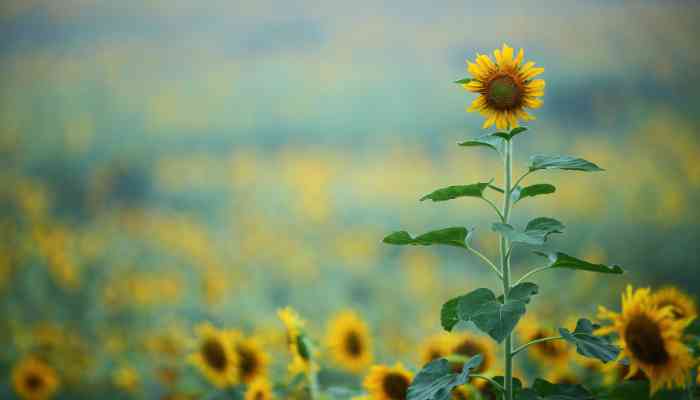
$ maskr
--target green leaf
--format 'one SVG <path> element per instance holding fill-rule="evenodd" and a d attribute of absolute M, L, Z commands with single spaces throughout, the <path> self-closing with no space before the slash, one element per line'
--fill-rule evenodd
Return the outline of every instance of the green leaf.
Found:
<path fill-rule="evenodd" d="M 496 297 L 490 289 L 480 288 L 460 297 L 451 300 L 444 304 L 441 314 L 442 324 L 447 331 L 451 331 L 457 322 L 472 322 L 482 331 L 488 334 L 499 343 L 512 331 L 526 310 L 525 306 L 529 303 L 531 296 L 538 294 L 538 286 L 532 283 L 526 282 L 517 285 L 511 289 L 508 300 L 504 302 Z"/>
<path fill-rule="evenodd" d="M 525 127 L 520 126 L 520 127 L 513 128 L 510 132 L 509 135 L 511 139 L 517 135 L 527 131 L 527 128 Z"/>
<path fill-rule="evenodd" d="M 500 153 L 503 143 L 503 139 L 499 137 L 495 136 L 491 134 L 487 134 L 470 140 L 463 141 L 458 143 L 458 145 L 464 147 L 468 147 L 483 146 L 488 147 Z"/>
<path fill-rule="evenodd" d="M 650 395 L 650 386 L 648 380 L 626 380 L 619 383 L 600 396 L 601 399 L 610 400 L 676 400 L 686 398 L 687 394 L 682 390 L 664 390 L 657 392 L 652 398 Z"/>
<path fill-rule="evenodd" d="M 512 226 L 508 224 L 496 223 L 492 224 L 492 229 L 506 237 L 511 242 L 523 243 L 533 245 L 543 245 L 551 233 L 562 233 L 565 227 L 562 223 L 553 218 L 539 217 L 529 222 L 523 232 L 519 232 Z"/>
<path fill-rule="evenodd" d="M 451 392 L 454 387 L 468 383 L 470 371 L 479 366 L 484 358 L 480 355 L 476 355 L 463 365 L 462 371 L 458 373 L 453 372 L 449 362 L 445 359 L 440 359 L 432 361 L 423 367 L 423 369 L 416 375 L 408 389 L 407 396 L 407 400 L 450 400 L 452 396 Z"/>
<path fill-rule="evenodd" d="M 523 188 L 519 186 L 514 189 L 511 196 L 513 204 L 525 198 L 554 193 L 556 190 L 555 186 L 548 184 L 535 184 Z"/>
<path fill-rule="evenodd" d="M 530 158 L 529 170 L 532 171 L 547 169 L 556 169 L 580 171 L 592 172 L 599 171 L 603 171 L 603 169 L 591 162 L 584 159 L 567 156 L 551 156 L 537 155 Z"/>
<path fill-rule="evenodd" d="M 492 181 L 484 182 L 474 184 L 450 186 L 436 190 L 431 193 L 420 198 L 420 202 L 429 199 L 435 202 L 445 201 L 461 197 L 483 197 L 484 190 L 490 185 Z"/>
<path fill-rule="evenodd" d="M 595 264 L 587 262 L 560 252 L 548 252 L 550 253 L 535 251 L 534 253 L 549 259 L 550 263 L 549 268 L 562 268 L 580 270 L 602 273 L 615 274 L 623 274 L 624 270 L 620 266 L 616 265 L 609 266 L 601 264 Z"/>
<path fill-rule="evenodd" d="M 578 320 L 576 327 L 573 333 L 564 328 L 559 328 L 559 332 L 564 339 L 570 343 L 575 345 L 579 354 L 586 357 L 595 358 L 605 363 L 616 359 L 620 353 L 620 349 L 609 341 L 608 338 L 594 335 L 594 330 L 600 327 L 587 319 L 583 318 Z"/>
<path fill-rule="evenodd" d="M 454 83 L 459 84 L 467 84 L 474 79 L 470 78 L 463 78 L 455 81 L 454 82 Z"/>
<path fill-rule="evenodd" d="M 443 229 L 428 232 L 413 238 L 407 231 L 402 231 L 394 232 L 383 239 L 384 243 L 395 245 L 423 245 L 423 246 L 439 244 L 452 246 L 466 248 L 465 240 L 469 232 L 465 227 L 450 227 Z"/>
<path fill-rule="evenodd" d="M 510 140 L 510 136 L 509 133 L 505 132 L 496 132 L 491 135 L 498 137 L 507 141 Z"/>
<path fill-rule="evenodd" d="M 594 400 L 593 394 L 585 387 L 579 384 L 554 384 L 542 379 L 537 378 L 531 388 L 544 400 Z"/>
<path fill-rule="evenodd" d="M 684 333 L 685 335 L 700 336 L 700 318 L 696 318 L 685 328 Z"/>
<path fill-rule="evenodd" d="M 491 397 L 487 397 L 490 399 L 493 398 L 499 400 L 504 400 L 503 392 L 489 382 L 486 385 L 486 390 L 491 393 Z M 518 396 L 523 389 L 521 381 L 516 377 L 512 377 L 511 382 L 512 382 L 514 398 L 518 400 Z M 505 387 L 505 378 L 502 376 L 494 376 L 492 379 L 502 387 Z"/>

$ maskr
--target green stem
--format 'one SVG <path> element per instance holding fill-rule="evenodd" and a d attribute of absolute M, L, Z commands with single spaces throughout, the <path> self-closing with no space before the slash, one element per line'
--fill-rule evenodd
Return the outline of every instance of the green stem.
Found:
<path fill-rule="evenodd" d="M 510 214 L 511 204 L 512 180 L 512 156 L 513 148 L 512 141 L 506 141 L 504 156 L 504 194 L 502 216 L 503 214 L 503 223 L 508 223 Z M 512 369 L 512 362 L 513 358 L 512 351 L 512 340 L 513 336 L 511 331 L 506 337 L 504 343 L 504 366 L 505 370 L 504 383 L 504 388 L 505 400 L 513 400 Z M 510 288 L 510 263 L 509 244 L 507 238 L 501 234 L 500 243 L 501 266 L 504 297 L 504 303 L 508 299 Z"/>
<path fill-rule="evenodd" d="M 565 339 L 561 336 L 553 336 L 555 337 L 550 337 L 542 338 L 534 340 L 522 345 L 514 350 L 513 350 L 511 354 L 513 357 L 530 346 L 533 345 L 544 342 L 555 340 L 558 340 Z"/>
<path fill-rule="evenodd" d="M 504 216 L 495 204 L 490 200 L 484 197 L 482 197 L 483 200 L 489 204 L 496 213 L 502 222 L 505 223 Z"/>
<path fill-rule="evenodd" d="M 504 392 L 504 387 L 497 382 L 491 378 L 483 375 L 477 374 L 470 374 L 469 377 L 472 378 L 478 378 L 486 380 L 498 390 L 502 392 Z"/>
<path fill-rule="evenodd" d="M 521 277 L 513 286 L 515 286 L 522 282 L 527 278 L 537 273 L 551 268 L 548 264 L 547 266 L 544 266 L 533 269 L 528 272 Z"/>
<path fill-rule="evenodd" d="M 492 269 L 497 275 L 501 280 L 502 278 L 502 274 L 496 266 L 490 259 L 480 252 L 473 248 L 467 244 L 467 248 L 470 252 L 478 257 Z"/>
<path fill-rule="evenodd" d="M 513 186 L 513 187 L 517 187 L 523 180 L 525 178 L 533 171 L 529 171 L 525 173 L 520 177 L 518 179 Z"/>
<path fill-rule="evenodd" d="M 307 375 L 309 381 L 309 385 L 310 399 L 315 400 L 319 399 L 319 387 L 317 373 L 313 365 L 312 365 L 310 370 Z"/>

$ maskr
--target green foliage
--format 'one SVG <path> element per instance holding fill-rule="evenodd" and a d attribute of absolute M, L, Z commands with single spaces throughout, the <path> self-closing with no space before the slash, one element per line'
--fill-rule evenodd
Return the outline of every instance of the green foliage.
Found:
<path fill-rule="evenodd" d="M 518 400 L 594 400 L 595 398 L 589 390 L 583 386 L 578 384 L 554 384 L 542 379 L 537 378 L 532 387 L 521 391 L 515 398 Z"/>
<path fill-rule="evenodd" d="M 616 359 L 621 351 L 618 347 L 612 344 L 608 338 L 594 335 L 594 330 L 600 327 L 587 319 L 583 318 L 578 320 L 575 330 L 572 332 L 564 328 L 559 328 L 559 331 L 563 338 L 570 343 L 575 345 L 579 354 L 586 357 L 595 358 L 605 363 Z"/>
<path fill-rule="evenodd" d="M 487 386 L 492 396 L 486 398 L 493 398 L 497 400 L 503 400 L 504 394 L 500 389 L 490 384 Z M 518 378 L 514 377 L 511 380 L 514 395 L 517 400 L 519 393 L 523 390 L 522 383 Z M 505 383 L 505 378 L 502 376 L 496 376 L 491 378 L 503 388 Z"/>
<path fill-rule="evenodd" d="M 543 245 L 551 233 L 562 233 L 565 227 L 562 223 L 555 219 L 544 217 L 539 217 L 529 222 L 523 232 L 519 232 L 512 226 L 508 224 L 496 223 L 492 224 L 492 229 L 508 238 L 510 242 L 534 245 Z"/>
<path fill-rule="evenodd" d="M 657 392 L 654 396 L 650 396 L 650 386 L 648 380 L 627 380 L 617 384 L 609 389 L 596 394 L 596 399 L 605 400 L 672 400 L 685 399 L 690 398 L 681 390 L 665 390 Z"/>
<path fill-rule="evenodd" d="M 512 140 L 512 138 L 519 134 L 524 132 L 527 131 L 527 127 L 517 127 L 512 129 L 508 132 L 496 132 L 492 134 L 492 135 L 500 137 L 507 141 Z"/>
<path fill-rule="evenodd" d="M 459 84 L 468 84 L 468 83 L 473 80 L 470 78 L 464 78 L 454 81 L 454 83 Z"/>
<path fill-rule="evenodd" d="M 591 162 L 581 158 L 576 158 L 568 156 L 551 156 L 537 155 L 530 158 L 529 171 L 534 171 L 548 169 L 555 169 L 579 171 L 589 172 L 604 171 L 602 168 Z"/>
<path fill-rule="evenodd" d="M 620 266 L 616 265 L 611 266 L 600 264 L 595 264 L 584 261 L 561 252 L 545 252 L 535 251 L 534 253 L 546 258 L 550 261 L 549 268 L 562 268 L 580 270 L 602 273 L 615 274 L 623 274 L 624 270 Z"/>
<path fill-rule="evenodd" d="M 425 246 L 439 244 L 452 246 L 466 248 L 465 240 L 469 232 L 465 227 L 450 227 L 442 229 L 428 232 L 414 238 L 407 231 L 400 231 L 394 232 L 383 239 L 384 243 L 395 245 L 421 245 Z"/>
<path fill-rule="evenodd" d="M 490 181 L 467 185 L 460 185 L 450 186 L 436 190 L 427 195 L 423 196 L 420 201 L 428 200 L 429 199 L 435 202 L 450 200 L 461 197 L 483 197 L 483 193 L 493 180 Z"/>
<path fill-rule="evenodd" d="M 474 139 L 464 141 L 458 143 L 459 146 L 466 147 L 476 147 L 481 146 L 490 148 L 500 153 L 504 142 L 503 138 L 492 134 L 487 134 L 481 136 Z"/>
<path fill-rule="evenodd" d="M 530 303 L 530 298 L 538 293 L 538 286 L 532 283 L 526 282 L 517 285 L 511 289 L 508 299 L 504 302 L 502 298 L 498 298 L 491 290 L 484 288 L 477 289 L 467 294 L 451 300 L 444 304 L 441 313 L 442 327 L 450 332 L 458 322 L 473 322 L 480 330 L 489 335 L 495 340 L 500 343 L 509 335 L 526 311 L 526 304 Z"/>
<path fill-rule="evenodd" d="M 513 189 L 511 196 L 513 204 L 525 198 L 554 193 L 556 190 L 555 186 L 548 184 L 535 184 L 525 187 L 521 187 L 519 186 Z"/>
<path fill-rule="evenodd" d="M 470 371 L 478 366 L 482 363 L 483 357 L 477 354 L 464 364 L 461 372 L 457 373 L 453 372 L 449 361 L 445 359 L 438 359 L 430 362 L 416 375 L 408 389 L 407 400 L 449 400 L 452 396 L 451 392 L 454 387 L 468 383 Z"/>

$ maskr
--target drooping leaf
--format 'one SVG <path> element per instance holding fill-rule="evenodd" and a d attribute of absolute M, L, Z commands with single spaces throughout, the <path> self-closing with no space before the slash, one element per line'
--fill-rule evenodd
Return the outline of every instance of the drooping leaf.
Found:
<path fill-rule="evenodd" d="M 549 268 L 562 268 L 580 270 L 602 273 L 615 274 L 623 274 L 624 270 L 620 266 L 616 265 L 611 266 L 600 264 L 595 264 L 584 261 L 561 252 L 545 252 L 535 251 L 534 253 L 549 259 L 550 263 Z"/>
<path fill-rule="evenodd" d="M 468 147 L 483 146 L 488 147 L 500 153 L 503 145 L 503 140 L 501 137 L 495 136 L 492 134 L 486 134 L 488 135 L 483 135 L 474 139 L 464 141 L 458 143 L 459 146 Z"/>
<path fill-rule="evenodd" d="M 435 202 L 445 201 L 461 197 L 483 197 L 483 192 L 489 185 L 491 181 L 485 182 L 467 185 L 460 185 L 450 186 L 436 190 L 427 195 L 423 196 L 420 201 L 428 200 L 429 199 Z"/>
<path fill-rule="evenodd" d="M 452 396 L 451 392 L 454 387 L 468 383 L 470 371 L 478 367 L 484 358 L 480 355 L 476 355 L 464 364 L 460 373 L 453 372 L 448 360 L 444 359 L 438 359 L 430 362 L 416 375 L 408 389 L 407 396 L 407 400 L 450 400 Z"/>
<path fill-rule="evenodd" d="M 459 84 L 467 84 L 472 80 L 474 80 L 471 78 L 464 78 L 454 81 L 454 83 Z"/>
<path fill-rule="evenodd" d="M 523 243 L 533 245 L 543 245 L 552 233 L 562 233 L 565 227 L 562 223 L 555 219 L 544 217 L 539 217 L 529 222 L 523 232 L 518 231 L 509 224 L 495 223 L 491 226 L 493 230 L 505 236 L 511 242 Z"/>
<path fill-rule="evenodd" d="M 509 135 L 511 139 L 517 135 L 527 131 L 527 128 L 522 126 L 511 129 Z"/>
<path fill-rule="evenodd" d="M 585 387 L 579 384 L 554 384 L 542 379 L 537 378 L 531 388 L 544 400 L 594 400 L 593 394 Z"/>
<path fill-rule="evenodd" d="M 551 156 L 537 155 L 530 158 L 529 170 L 532 171 L 547 169 L 555 169 L 579 171 L 592 172 L 599 171 L 603 171 L 603 169 L 591 162 L 581 158 L 577 158 L 569 156 Z"/>
<path fill-rule="evenodd" d="M 394 232 L 383 239 L 384 243 L 395 245 L 423 245 L 423 246 L 439 244 L 466 248 L 465 240 L 469 231 L 463 227 L 450 227 L 443 229 L 427 232 L 414 238 L 407 231 L 400 231 Z"/>
<path fill-rule="evenodd" d="M 442 324 L 445 329 L 449 331 L 459 322 L 472 322 L 482 331 L 488 334 L 499 343 L 511 332 L 525 312 L 531 297 L 538 293 L 538 286 L 532 283 L 526 282 L 517 285 L 511 289 L 508 300 L 504 302 L 496 297 L 492 290 L 481 288 L 445 303 L 441 312 Z"/>
<path fill-rule="evenodd" d="M 526 187 L 522 187 L 518 186 L 512 192 L 512 202 L 515 203 L 525 198 L 554 193 L 556 190 L 555 186 L 548 184 L 535 184 Z"/>
<path fill-rule="evenodd" d="M 611 343 L 608 338 L 594 335 L 594 330 L 600 327 L 587 319 L 583 318 L 578 320 L 575 330 L 572 332 L 564 328 L 559 328 L 559 332 L 564 339 L 570 343 L 576 346 L 578 353 L 583 356 L 591 358 L 595 358 L 605 363 L 616 359 L 621 351 L 618 347 Z"/>

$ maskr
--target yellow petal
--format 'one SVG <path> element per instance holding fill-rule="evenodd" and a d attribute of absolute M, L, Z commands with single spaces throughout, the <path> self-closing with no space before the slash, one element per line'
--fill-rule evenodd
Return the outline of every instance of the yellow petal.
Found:
<path fill-rule="evenodd" d="M 481 65 L 490 71 L 496 69 L 496 66 L 488 55 L 478 55 L 477 60 Z"/>
<path fill-rule="evenodd" d="M 473 80 L 466 84 L 463 84 L 463 87 L 467 90 L 474 92 L 481 92 L 484 88 L 483 83 L 479 81 L 475 80 Z"/>
<path fill-rule="evenodd" d="M 496 114 L 492 114 L 491 116 L 487 118 L 482 126 L 483 129 L 488 128 L 494 124 L 496 120 Z"/>
<path fill-rule="evenodd" d="M 521 48 L 519 51 L 517 56 L 514 61 L 514 65 L 517 66 L 521 63 L 524 56 L 524 50 Z"/>
<path fill-rule="evenodd" d="M 496 125 L 497 129 L 506 129 L 508 124 L 507 119 L 504 113 L 498 113 L 496 116 Z"/>
<path fill-rule="evenodd" d="M 535 90 L 536 89 L 544 89 L 546 84 L 545 80 L 541 79 L 537 79 L 531 81 L 526 84 L 526 88 L 527 90 L 531 89 Z"/>
<path fill-rule="evenodd" d="M 520 75 L 521 79 L 526 80 L 532 79 L 534 77 L 544 72 L 544 68 L 542 67 L 531 67 L 533 68 L 529 68 L 525 73 L 521 71 Z"/>
<path fill-rule="evenodd" d="M 475 111 L 479 110 L 485 106 L 486 105 L 486 101 L 485 97 L 483 95 L 479 96 L 472 102 L 470 107 L 469 107 L 468 111 Z"/>
<path fill-rule="evenodd" d="M 513 48 L 512 48 L 505 44 L 503 44 L 502 47 L 502 56 L 503 64 L 501 65 L 508 67 L 512 65 L 513 63 Z"/>
<path fill-rule="evenodd" d="M 543 102 L 541 99 L 526 97 L 523 101 L 523 105 L 526 107 L 534 109 L 538 108 L 542 106 Z"/>
<path fill-rule="evenodd" d="M 501 52 L 499 49 L 495 49 L 493 53 L 496 60 L 496 62 L 499 66 L 503 65 L 503 61 L 502 57 Z"/>

